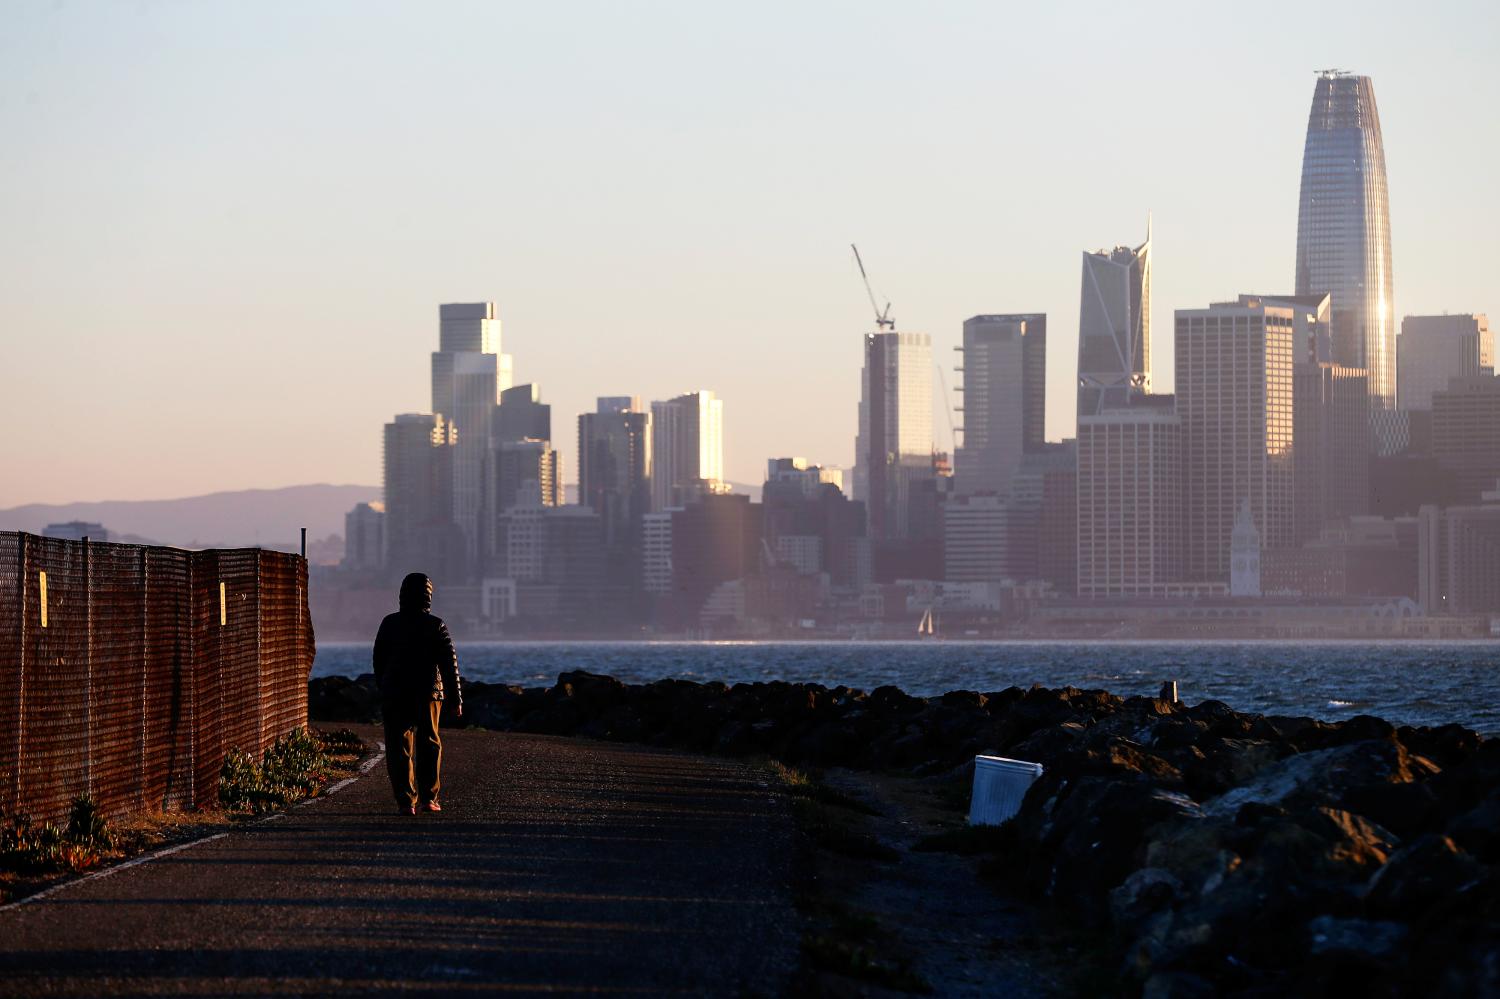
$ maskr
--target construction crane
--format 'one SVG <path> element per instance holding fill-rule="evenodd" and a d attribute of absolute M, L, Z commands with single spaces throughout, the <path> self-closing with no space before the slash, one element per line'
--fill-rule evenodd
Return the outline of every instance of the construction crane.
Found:
<path fill-rule="evenodd" d="M 878 305 L 876 297 L 873 291 L 856 245 L 851 243 L 852 249 L 873 310 L 878 330 L 894 330 L 895 324 L 894 319 L 890 317 L 891 304 L 888 300 L 883 311 Z"/>
<path fill-rule="evenodd" d="M 888 300 L 883 310 L 879 307 L 856 244 L 850 243 L 873 310 L 878 329 L 894 331 L 895 321 L 890 315 L 891 306 Z M 941 386 L 943 398 L 943 407 L 950 433 L 950 451 L 956 451 L 956 430 L 953 419 L 953 409 L 949 401 L 946 380 L 939 365 L 934 364 Z"/>

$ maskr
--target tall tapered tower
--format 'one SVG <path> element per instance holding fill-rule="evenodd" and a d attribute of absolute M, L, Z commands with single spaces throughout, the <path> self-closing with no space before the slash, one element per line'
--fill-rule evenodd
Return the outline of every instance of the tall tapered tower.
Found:
<path fill-rule="evenodd" d="M 1383 140 L 1371 78 L 1332 70 L 1318 74 L 1308 124 L 1302 170 L 1297 241 L 1296 290 L 1298 294 L 1330 293 L 1332 302 L 1333 351 L 1336 364 L 1368 370 L 1368 402 L 1372 413 L 1396 408 L 1396 332 L 1393 296 L 1389 207 Z"/>

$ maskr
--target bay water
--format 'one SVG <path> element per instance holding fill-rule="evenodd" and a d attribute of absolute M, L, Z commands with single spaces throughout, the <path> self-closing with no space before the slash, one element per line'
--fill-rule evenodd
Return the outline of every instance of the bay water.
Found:
<path fill-rule="evenodd" d="M 561 672 L 582 669 L 638 684 L 669 677 L 730 683 L 781 680 L 871 689 L 889 684 L 923 697 L 958 689 L 989 691 L 1034 684 L 1104 689 L 1119 695 L 1156 695 L 1164 680 L 1177 680 L 1183 701 L 1221 700 L 1238 710 L 1269 714 L 1298 714 L 1333 720 L 1371 713 L 1398 724 L 1439 725 L 1455 722 L 1486 735 L 1500 735 L 1500 642 L 1453 642 L 1041 642 L 549 642 L 459 643 L 460 668 L 466 679 L 526 686 L 550 686 Z M 371 670 L 369 643 L 324 643 L 318 647 L 313 676 L 356 676 Z"/>

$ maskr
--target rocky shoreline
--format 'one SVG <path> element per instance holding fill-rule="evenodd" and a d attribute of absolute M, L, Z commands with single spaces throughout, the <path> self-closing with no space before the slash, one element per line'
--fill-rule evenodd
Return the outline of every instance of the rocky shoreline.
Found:
<path fill-rule="evenodd" d="M 1037 761 L 1046 768 L 1017 815 L 984 843 L 988 870 L 1015 890 L 1047 903 L 1065 920 L 1106 932 L 1117 951 L 1122 992 L 1156 997 L 1230 994 L 1500 994 L 1500 744 L 1456 725 L 1431 728 L 1398 727 L 1365 715 L 1334 724 L 1301 717 L 1248 715 L 1215 700 L 1192 705 L 1071 688 L 952 693 L 919 699 L 890 686 L 869 691 L 791 683 L 724 684 L 669 680 L 631 686 L 608 677 L 572 671 L 546 689 L 472 683 L 465 687 L 466 722 L 495 729 L 629 741 L 725 755 L 765 755 L 794 766 L 896 771 L 964 782 L 978 753 Z M 310 715 L 316 721 L 367 721 L 379 715 L 372 676 L 320 679 L 310 683 Z"/>

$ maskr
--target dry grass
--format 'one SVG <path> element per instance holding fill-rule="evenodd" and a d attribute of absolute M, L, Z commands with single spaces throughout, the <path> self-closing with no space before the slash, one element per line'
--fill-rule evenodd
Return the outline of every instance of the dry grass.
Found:
<path fill-rule="evenodd" d="M 332 783 L 357 773 L 357 764 L 368 749 L 357 735 L 345 728 L 328 732 L 318 731 L 301 736 L 292 750 L 280 743 L 266 754 L 260 766 L 269 769 L 268 786 L 303 790 L 267 807 L 211 808 L 188 812 L 150 812 L 105 822 L 91 805 L 76 801 L 67 827 L 34 823 L 24 816 L 0 816 L 0 905 L 27 896 L 75 874 L 221 831 L 257 814 L 286 807 L 300 797 L 315 796 Z M 298 765 L 316 763 L 316 770 L 298 773 Z M 307 754 L 311 742 L 318 747 L 314 754 Z"/>

